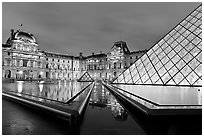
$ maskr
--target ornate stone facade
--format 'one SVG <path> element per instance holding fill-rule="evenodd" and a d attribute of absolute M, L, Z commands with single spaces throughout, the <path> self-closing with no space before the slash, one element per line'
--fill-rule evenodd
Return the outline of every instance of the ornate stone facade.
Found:
<path fill-rule="evenodd" d="M 83 74 L 88 71 L 91 76 L 95 79 L 111 80 L 118 76 L 118 75 L 128 67 L 143 54 L 147 51 L 146 50 L 142 51 L 130 52 L 125 42 L 121 41 L 115 42 L 109 53 L 92 54 L 92 55 L 86 57 L 82 56 L 82 53 L 77 57 L 48 52 L 39 50 L 38 44 L 32 34 L 18 30 L 15 32 L 11 29 L 11 35 L 8 39 L 6 43 L 2 45 L 2 75 L 3 79 L 5 78 L 22 79 L 59 79 L 72 80 L 77 79 Z"/>

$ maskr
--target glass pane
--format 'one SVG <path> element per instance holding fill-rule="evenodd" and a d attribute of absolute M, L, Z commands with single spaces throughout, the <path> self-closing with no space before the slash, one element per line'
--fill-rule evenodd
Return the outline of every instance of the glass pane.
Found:
<path fill-rule="evenodd" d="M 187 79 L 191 85 L 199 78 L 192 70 L 191 75 L 190 73 L 187 77 Z"/>
<path fill-rule="evenodd" d="M 168 33 L 165 37 L 164 37 L 165 42 L 166 41 L 171 37 Z"/>
<path fill-rule="evenodd" d="M 154 84 L 159 78 L 159 77 L 156 72 L 152 77 L 151 75 L 151 79 Z"/>
<path fill-rule="evenodd" d="M 190 31 L 186 30 L 182 35 L 185 37 L 187 37 L 190 33 Z"/>
<path fill-rule="evenodd" d="M 157 71 L 163 66 L 160 61 L 155 65 L 155 68 Z"/>
<path fill-rule="evenodd" d="M 128 82 L 127 80 L 127 83 L 132 84 L 133 84 L 133 82 L 131 78 Z"/>
<path fill-rule="evenodd" d="M 176 55 L 170 60 L 172 60 L 175 65 L 180 59 L 181 58 L 177 55 Z"/>
<path fill-rule="evenodd" d="M 168 83 L 165 84 L 170 85 L 175 85 L 176 84 L 173 80 L 172 78 Z"/>
<path fill-rule="evenodd" d="M 155 46 L 154 45 L 152 49 L 155 51 L 156 51 L 159 46 L 157 43 Z"/>
<path fill-rule="evenodd" d="M 181 25 L 179 25 L 174 29 L 177 31 L 179 31 L 181 29 Z"/>
<path fill-rule="evenodd" d="M 179 72 L 180 73 L 176 74 L 177 75 L 173 77 L 173 78 L 177 85 L 178 84 L 179 84 L 182 79 L 184 78 L 182 74 Z"/>
<path fill-rule="evenodd" d="M 167 40 L 168 44 L 170 44 L 175 40 L 172 38 L 173 37 L 169 38 L 168 42 Z"/>
<path fill-rule="evenodd" d="M 149 78 L 146 82 L 145 80 L 145 84 L 153 84 Z"/>
<path fill-rule="evenodd" d="M 180 70 L 187 64 L 181 59 L 178 63 L 176 63 L 177 68 Z M 186 61 L 186 60 L 185 59 L 185 61 Z"/>
<path fill-rule="evenodd" d="M 185 38 L 181 35 L 176 39 L 178 43 L 179 43 Z"/>
<path fill-rule="evenodd" d="M 173 38 L 176 39 L 177 39 L 180 34 L 177 32 L 176 32 L 174 36 L 173 34 Z"/>
<path fill-rule="evenodd" d="M 194 50 L 193 48 L 190 53 L 194 56 L 194 57 L 198 55 L 199 52 L 200 54 L 201 50 L 199 48 L 195 47 L 194 46 Z"/>
<path fill-rule="evenodd" d="M 125 82 L 123 78 L 119 83 L 123 83 L 124 85 Z"/>
<path fill-rule="evenodd" d="M 190 84 L 185 78 L 182 80 L 181 81 L 179 84 L 180 85 L 189 85 Z"/>
<path fill-rule="evenodd" d="M 179 30 L 180 35 L 181 34 L 186 30 L 183 26 L 180 30 Z"/>
<path fill-rule="evenodd" d="M 163 81 L 162 83 L 161 79 L 159 79 L 154 83 L 157 84 L 161 85 L 162 84 L 163 86 Z"/>
<path fill-rule="evenodd" d="M 171 45 L 170 44 L 171 48 L 175 48 L 178 44 L 177 41 L 174 41 Z"/>
<path fill-rule="evenodd" d="M 160 61 L 164 64 L 166 64 L 168 60 L 169 60 L 167 56 L 163 56 L 165 57 Z"/>
<path fill-rule="evenodd" d="M 194 57 L 189 53 L 181 59 L 185 60 L 186 64 L 187 63 Z"/>
<path fill-rule="evenodd" d="M 190 51 L 195 47 L 192 43 L 188 43 L 184 48 L 188 51 Z"/>
<path fill-rule="evenodd" d="M 200 64 L 195 70 L 195 72 L 199 77 L 202 76 L 202 64 Z"/>
<path fill-rule="evenodd" d="M 185 25 L 187 22 L 188 21 L 184 20 L 180 23 L 182 26 L 186 26 Z"/>
<path fill-rule="evenodd" d="M 154 52 L 150 55 L 152 56 L 149 56 L 150 60 L 150 61 L 154 60 L 156 56 Z"/>
<path fill-rule="evenodd" d="M 162 51 L 158 56 L 159 59 L 161 60 L 165 55 L 164 51 L 163 53 Z"/>
<path fill-rule="evenodd" d="M 167 72 L 165 68 L 163 66 L 158 72 L 159 75 L 162 76 Z"/>
<path fill-rule="evenodd" d="M 149 79 L 148 74 L 147 76 L 147 72 L 142 78 L 142 82 L 145 84 L 144 82 L 148 80 L 146 79 Z"/>
<path fill-rule="evenodd" d="M 131 77 L 131 75 L 129 74 L 125 76 L 125 80 L 126 82 L 130 81 Z"/>
<path fill-rule="evenodd" d="M 196 10 L 200 12 L 202 12 L 202 6 L 199 6 Z"/>
<path fill-rule="evenodd" d="M 144 68 L 139 71 L 139 75 L 142 77 L 146 72 L 146 70 Z"/>
<path fill-rule="evenodd" d="M 196 60 L 198 59 L 194 59 L 188 64 L 192 69 L 193 70 L 201 63 Z"/>
<path fill-rule="evenodd" d="M 202 79 L 200 78 L 192 85 L 197 85 L 201 86 L 202 84 Z"/>
<path fill-rule="evenodd" d="M 168 71 L 171 76 L 173 77 L 178 71 L 178 70 L 175 66 Z"/>
<path fill-rule="evenodd" d="M 150 77 L 156 72 L 154 68 L 153 68 L 149 70 L 148 73 Z"/>
<path fill-rule="evenodd" d="M 185 26 L 186 29 L 188 29 L 192 24 L 188 22 Z"/>
<path fill-rule="evenodd" d="M 172 51 L 168 54 L 168 56 L 170 59 L 176 54 L 174 50 L 170 50 Z"/>
<path fill-rule="evenodd" d="M 131 73 L 133 77 L 137 74 L 137 70 L 135 69 L 134 68 L 131 72 Z"/>
<path fill-rule="evenodd" d="M 141 63 L 141 59 L 138 59 L 135 64 L 137 68 L 140 66 L 142 62 Z"/>
<path fill-rule="evenodd" d="M 169 45 L 164 51 L 167 55 L 172 49 Z"/>
<path fill-rule="evenodd" d="M 182 48 L 182 49 L 178 54 L 182 57 L 186 55 L 187 54 L 187 50 L 186 52 L 185 48 Z"/>
<path fill-rule="evenodd" d="M 190 42 L 186 39 L 184 39 L 181 43 L 182 46 L 184 47 Z"/>
<path fill-rule="evenodd" d="M 134 83 L 139 79 L 139 75 L 137 74 L 133 77 L 133 81 Z"/>
<path fill-rule="evenodd" d="M 201 17 L 202 19 L 202 13 L 198 13 L 196 16 L 196 18 L 200 19 Z"/>
<path fill-rule="evenodd" d="M 166 41 L 162 40 L 164 39 L 160 40 L 158 44 L 161 45 Z"/>
<path fill-rule="evenodd" d="M 202 38 L 202 31 L 199 35 L 199 38 Z"/>
<path fill-rule="evenodd" d="M 195 25 L 195 26 L 199 27 L 202 23 L 202 21 L 200 20 L 196 20 L 198 21 L 194 23 Z"/>
<path fill-rule="evenodd" d="M 202 52 L 200 52 L 199 55 L 196 56 L 196 59 L 201 62 L 202 62 Z"/>
<path fill-rule="evenodd" d="M 203 32 L 202 31 L 198 26 L 194 32 L 194 34 L 199 35 L 199 33 Z"/>
<path fill-rule="evenodd" d="M 197 21 L 196 17 L 195 19 L 194 17 L 190 22 L 193 24 Z"/>
<path fill-rule="evenodd" d="M 202 40 L 200 38 L 196 37 L 195 37 L 192 42 L 192 43 L 196 45 Z"/>
<path fill-rule="evenodd" d="M 193 32 L 196 28 L 195 24 L 194 26 L 193 24 L 189 29 L 189 31 Z"/>
<path fill-rule="evenodd" d="M 169 48 L 169 44 L 165 42 L 161 47 L 163 50 L 167 48 L 168 46 Z"/>
<path fill-rule="evenodd" d="M 161 48 L 158 48 L 155 52 L 155 54 L 159 55 L 157 54 L 161 53 L 162 49 L 161 51 Z"/>
<path fill-rule="evenodd" d="M 171 77 L 167 72 L 163 77 L 162 75 L 162 79 L 164 83 L 165 84 Z"/>
<path fill-rule="evenodd" d="M 153 51 L 151 48 L 147 53 L 148 56 L 150 57 Z"/>
<path fill-rule="evenodd" d="M 190 15 L 195 16 L 199 13 L 196 11 L 196 10 Z"/>
<path fill-rule="evenodd" d="M 185 19 L 189 21 L 190 21 L 193 17 L 190 15 Z"/>
<path fill-rule="evenodd" d="M 174 31 L 173 29 L 169 34 L 172 36 L 176 33 L 175 29 Z"/>
<path fill-rule="evenodd" d="M 134 68 L 135 70 L 135 64 L 132 64 L 134 65 L 130 66 L 129 70 L 132 71 Z"/>
<path fill-rule="evenodd" d="M 121 82 L 123 78 L 123 74 L 121 74 L 118 78 L 118 82 L 120 83 Z"/>
<path fill-rule="evenodd" d="M 125 70 L 127 71 L 123 71 L 125 72 L 123 73 L 125 77 L 129 74 L 129 69 Z"/>
<path fill-rule="evenodd" d="M 174 48 L 176 52 L 179 52 L 182 48 L 182 46 L 180 45 L 178 45 Z"/>
<path fill-rule="evenodd" d="M 159 60 L 156 56 L 155 58 L 152 62 L 153 65 L 155 65 Z"/>
<path fill-rule="evenodd" d="M 169 59 L 169 62 L 165 64 L 165 68 L 168 70 L 174 65 Z"/>
<path fill-rule="evenodd" d="M 147 66 L 146 64 L 146 68 L 147 72 L 151 67 L 152 69 L 152 64 L 148 61 Z"/>
<path fill-rule="evenodd" d="M 189 74 L 190 74 L 192 70 L 187 64 L 181 71 L 181 72 L 184 76 L 185 77 Z"/>
<path fill-rule="evenodd" d="M 186 38 L 190 41 L 196 37 L 192 32 L 191 34 Z"/>

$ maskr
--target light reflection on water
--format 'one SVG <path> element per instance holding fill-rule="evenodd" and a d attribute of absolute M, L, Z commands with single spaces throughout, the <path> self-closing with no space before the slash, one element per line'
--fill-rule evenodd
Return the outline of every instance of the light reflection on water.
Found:
<path fill-rule="evenodd" d="M 106 107 L 107 108 L 111 111 L 112 115 L 116 120 L 123 121 L 127 120 L 128 114 L 126 110 L 120 105 L 116 99 L 102 84 L 96 83 L 97 86 L 95 86 L 90 98 L 90 105 L 93 107 L 91 108 L 96 107 L 100 107 L 101 109 Z"/>
<path fill-rule="evenodd" d="M 68 81 L 62 80 L 64 81 L 58 81 L 58 83 L 54 84 L 50 84 L 43 82 L 45 81 L 35 82 L 30 82 L 18 81 L 14 83 L 2 83 L 3 90 L 4 89 L 11 91 L 17 92 L 23 94 L 28 94 L 34 96 L 50 99 L 59 101 L 64 102 L 65 102 L 69 99 L 75 95 L 89 84 L 89 82 L 80 82 L 82 83 L 75 81 Z"/>
<path fill-rule="evenodd" d="M 152 86 L 134 85 L 114 85 L 131 93 L 149 100 L 161 105 L 202 105 L 202 92 L 200 88 L 196 87 L 185 87 L 167 86 Z M 125 95 L 127 95 L 132 98 L 132 95 L 128 94 L 123 91 L 120 91 Z"/>

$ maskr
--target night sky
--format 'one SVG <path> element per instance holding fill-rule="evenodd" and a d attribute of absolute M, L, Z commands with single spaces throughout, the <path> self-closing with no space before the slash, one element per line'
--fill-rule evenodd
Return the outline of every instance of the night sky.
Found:
<path fill-rule="evenodd" d="M 39 45 L 39 49 L 47 51 L 78 56 L 79 52 L 83 52 L 83 55 L 89 55 L 93 52 L 98 53 L 101 51 L 105 52 L 109 52 L 115 41 L 121 40 L 126 41 L 130 51 L 148 49 L 183 19 L 201 3 L 140 3 L 136 2 L 132 3 L 69 3 L 71 2 L 63 3 L 10 3 L 3 2 L 2 7 L 2 43 L 5 43 L 10 35 L 10 28 L 19 29 L 19 24 L 23 24 L 22 30 L 32 33 L 37 40 Z"/>

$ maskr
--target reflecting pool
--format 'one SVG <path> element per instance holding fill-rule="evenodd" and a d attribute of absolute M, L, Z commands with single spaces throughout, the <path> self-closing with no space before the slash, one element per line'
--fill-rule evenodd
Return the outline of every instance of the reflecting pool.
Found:
<path fill-rule="evenodd" d="M 35 82 L 17 81 L 14 83 L 3 83 L 2 85 L 2 89 L 6 91 L 10 91 L 28 95 L 35 96 L 41 98 L 49 99 L 57 101 L 64 102 L 68 101 L 69 99 L 75 95 L 84 88 L 90 84 L 89 82 L 80 82 L 82 83 L 75 81 L 69 81 L 61 80 L 63 81 L 59 81 L 56 83 L 47 83 L 44 81 Z"/>

